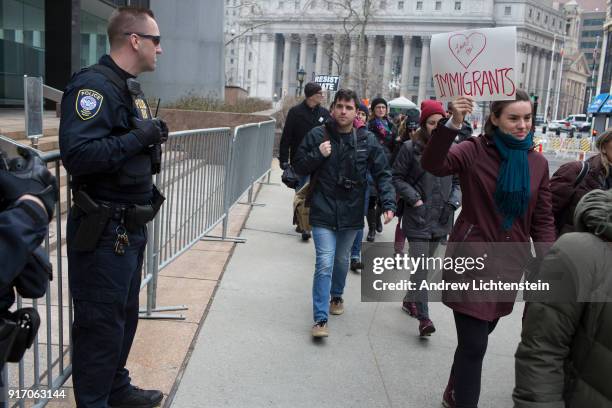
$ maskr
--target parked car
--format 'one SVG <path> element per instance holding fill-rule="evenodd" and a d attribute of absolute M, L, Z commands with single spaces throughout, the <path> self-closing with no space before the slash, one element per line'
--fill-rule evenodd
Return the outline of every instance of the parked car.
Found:
<path fill-rule="evenodd" d="M 592 124 L 590 120 L 586 122 L 585 123 L 584 121 L 578 129 L 578 130 L 582 132 L 590 132 Z"/>
<path fill-rule="evenodd" d="M 579 131 L 591 130 L 590 129 L 590 122 L 589 122 L 586 114 L 573 114 L 575 115 L 570 115 L 564 120 L 567 121 Z"/>
<path fill-rule="evenodd" d="M 548 131 L 554 131 L 559 130 L 565 132 L 572 132 L 576 130 L 575 126 L 572 125 L 569 121 L 565 120 L 554 120 L 549 123 L 547 127 Z"/>
<path fill-rule="evenodd" d="M 544 124 L 545 120 L 543 115 L 536 115 L 535 120 L 535 126 L 540 126 Z"/>

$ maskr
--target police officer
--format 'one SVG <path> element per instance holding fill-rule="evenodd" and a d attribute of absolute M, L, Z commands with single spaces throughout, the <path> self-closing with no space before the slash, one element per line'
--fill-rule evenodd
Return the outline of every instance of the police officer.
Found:
<path fill-rule="evenodd" d="M 70 288 L 74 303 L 73 346 L 73 382 L 77 407 L 89 408 L 148 407 L 158 406 L 164 396 L 159 390 L 143 390 L 132 385 L 129 373 L 125 366 L 137 327 L 142 263 L 147 238 L 145 224 L 154 217 L 163 199 L 152 183 L 152 175 L 159 160 L 159 145 L 167 140 L 167 128 L 162 121 L 152 118 L 142 94 L 138 92 L 135 77 L 143 72 L 155 70 L 157 55 L 162 53 L 159 28 L 150 9 L 121 7 L 112 12 L 107 29 L 111 54 L 102 56 L 99 63 L 74 75 L 65 90 L 61 105 L 60 150 L 64 166 L 72 176 L 71 187 L 74 199 L 67 225 L 68 268 Z"/>

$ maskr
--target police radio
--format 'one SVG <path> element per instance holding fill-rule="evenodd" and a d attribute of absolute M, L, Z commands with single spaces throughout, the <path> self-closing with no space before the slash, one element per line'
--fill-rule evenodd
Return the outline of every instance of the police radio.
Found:
<path fill-rule="evenodd" d="M 132 99 L 138 115 L 138 119 L 143 120 L 152 120 L 158 128 L 163 130 L 160 122 L 157 118 L 152 116 L 150 108 L 147 101 L 145 99 L 139 82 L 133 78 L 128 78 L 126 82 L 128 90 Z M 151 169 L 152 174 L 156 174 L 160 172 L 161 168 L 161 158 L 162 152 L 160 143 L 150 146 Z"/>

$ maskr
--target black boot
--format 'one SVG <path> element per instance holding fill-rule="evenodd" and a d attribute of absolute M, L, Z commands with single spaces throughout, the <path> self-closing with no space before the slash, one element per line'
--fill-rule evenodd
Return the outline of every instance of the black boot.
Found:
<path fill-rule="evenodd" d="M 368 211 L 366 216 L 368 225 L 368 232 L 366 240 L 369 242 L 374 242 L 376 233 L 376 209 L 374 208 L 368 208 Z"/>
<path fill-rule="evenodd" d="M 157 390 L 144 390 L 134 386 L 130 386 L 130 390 L 125 394 L 119 398 L 111 398 L 108 405 L 112 408 L 151 408 L 159 406 L 163 398 L 162 392 Z"/>
<path fill-rule="evenodd" d="M 350 264 L 350 270 L 356 273 L 360 273 L 363 269 L 363 263 L 358 259 L 351 259 Z"/>

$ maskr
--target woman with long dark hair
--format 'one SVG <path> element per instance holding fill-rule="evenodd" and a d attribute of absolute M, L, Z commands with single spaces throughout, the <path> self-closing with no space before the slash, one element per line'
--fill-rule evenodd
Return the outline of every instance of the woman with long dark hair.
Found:
<path fill-rule="evenodd" d="M 520 256 L 504 257 L 504 262 L 486 262 L 483 270 L 471 269 L 463 271 L 444 269 L 443 276 L 446 282 L 459 279 L 467 281 L 482 279 L 494 280 L 503 275 L 506 281 L 520 282 L 529 257 L 523 251 L 529 247 L 530 238 L 536 243 L 552 243 L 555 239 L 548 164 L 544 156 L 534 150 L 532 127 L 533 109 L 528 93 L 518 89 L 515 100 L 493 102 L 483 135 L 457 144 L 453 143 L 461 128 L 465 115 L 472 111 L 473 102 L 472 98 L 460 97 L 453 101 L 451 119 L 438 125 L 424 151 L 422 159 L 422 168 L 439 177 L 455 174 L 459 176 L 462 195 L 462 210 L 451 232 L 447 255 L 458 247 L 476 248 L 485 244 L 494 249 L 517 250 Z M 482 364 L 487 347 L 489 334 L 493 331 L 500 318 L 511 313 L 516 293 L 511 291 L 505 297 L 486 301 L 474 298 L 472 293 L 459 293 L 447 291 L 443 293 L 444 303 L 453 310 L 458 340 L 448 384 L 443 396 L 443 406 L 455 408 L 477 408 L 480 393 Z"/>

